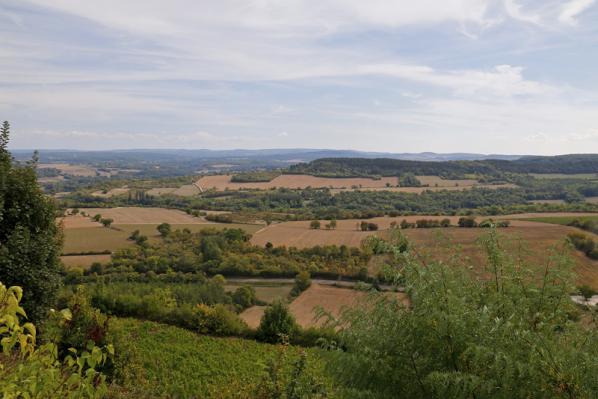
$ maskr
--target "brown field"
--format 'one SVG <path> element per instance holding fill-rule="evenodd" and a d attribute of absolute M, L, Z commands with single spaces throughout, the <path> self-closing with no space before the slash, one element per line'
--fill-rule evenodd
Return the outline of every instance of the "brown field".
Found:
<path fill-rule="evenodd" d="M 79 215 L 69 215 L 69 216 L 57 219 L 59 223 L 62 223 L 65 230 L 71 229 L 86 228 L 90 228 L 103 227 L 100 223 L 92 221 L 89 217 L 78 214 Z"/>
<path fill-rule="evenodd" d="M 380 231 L 366 232 L 357 231 L 356 225 L 360 220 L 339 220 L 337 230 L 310 230 L 308 221 L 279 223 L 271 225 L 255 233 L 251 243 L 262 246 L 269 242 L 277 246 L 283 245 L 303 248 L 318 245 L 338 245 L 359 246 L 364 237 L 375 234 L 383 237 L 393 220 L 399 222 L 403 219 L 413 222 L 418 219 L 443 219 L 437 216 L 411 216 L 392 218 L 376 218 L 367 220 L 379 224 Z M 591 213 L 529 213 L 517 215 L 497 216 L 496 219 L 511 219 L 511 227 L 498 230 L 510 243 L 512 249 L 517 249 L 519 240 L 525 243 L 524 247 L 527 252 L 526 258 L 536 264 L 540 264 L 546 261 L 551 247 L 563 243 L 568 233 L 579 230 L 566 226 L 521 220 L 525 218 L 557 216 L 597 216 Z M 482 268 L 485 261 L 477 240 L 488 231 L 478 228 L 469 229 L 453 227 L 455 228 L 409 229 L 402 231 L 420 251 L 434 257 L 439 254 L 445 254 L 458 248 L 462 249 L 462 255 L 471 257 Z M 571 251 L 576 264 L 575 269 L 579 277 L 579 282 L 598 288 L 598 261 L 589 259 L 579 251 Z M 452 225 L 456 223 L 459 217 L 450 217 Z"/>
<path fill-rule="evenodd" d="M 57 219 L 64 225 L 64 244 L 63 253 L 78 253 L 92 251 L 96 252 L 103 251 L 112 251 L 132 245 L 132 242 L 127 239 L 134 230 L 139 230 L 141 234 L 149 237 L 150 241 L 155 241 L 160 238 L 156 228 L 162 221 L 158 222 L 155 220 L 162 220 L 170 223 L 173 230 L 188 228 L 194 233 L 206 228 L 222 229 L 227 228 L 240 228 L 252 234 L 263 227 L 262 225 L 248 224 L 229 224 L 208 222 L 200 218 L 195 218 L 179 211 L 155 208 L 89 208 L 81 210 L 90 215 L 100 213 L 104 217 L 114 218 L 114 222 L 111 228 L 105 228 L 100 223 L 94 222 L 88 217 L 78 215 Z M 184 221 L 184 223 L 177 223 L 173 221 Z"/>
<path fill-rule="evenodd" d="M 208 222 L 201 218 L 196 218 L 183 212 L 178 210 L 159 208 L 127 207 L 119 207 L 117 208 L 92 208 L 80 209 L 90 215 L 101 214 L 103 218 L 112 218 L 114 224 L 158 224 L 162 223 L 179 224 L 204 224 Z"/>
<path fill-rule="evenodd" d="M 99 225 L 95 227 L 64 228 L 64 242 L 63 253 L 77 253 L 95 251 L 93 252 L 112 251 L 132 245 L 132 242 L 127 240 L 130 234 L 129 232 L 117 230 L 112 228 L 106 228 Z"/>
<path fill-rule="evenodd" d="M 356 219 L 338 220 L 336 230 L 325 230 L 324 225 L 329 222 L 325 220 L 321 221 L 322 229 L 318 230 L 309 229 L 310 221 L 305 221 L 287 222 L 271 225 L 261 229 L 254 234 L 251 240 L 255 245 L 264 246 L 268 241 L 277 246 L 282 245 L 289 247 L 293 246 L 299 248 L 311 247 L 318 245 L 341 245 L 354 246 L 358 247 L 363 239 L 370 235 L 377 235 L 383 230 L 389 229 L 392 222 L 400 223 L 404 219 L 410 222 L 414 222 L 419 219 L 431 219 L 440 220 L 446 218 L 450 219 L 452 224 L 456 224 L 460 217 L 432 216 L 403 216 L 394 218 L 388 217 L 379 217 L 365 220 L 368 222 L 376 223 L 380 231 L 364 232 L 358 229 L 361 219 Z"/>
<path fill-rule="evenodd" d="M 276 187 L 281 188 L 303 189 L 307 187 L 322 188 L 326 187 L 333 188 L 351 188 L 352 186 L 373 188 L 378 187 L 386 187 L 386 183 L 396 186 L 398 183 L 398 178 L 394 177 L 385 177 L 379 180 L 364 178 L 326 178 L 307 175 L 281 175 L 269 182 L 243 183 L 235 183 L 231 182 L 232 175 L 214 175 L 201 177 L 196 183 L 203 190 L 208 190 L 214 188 L 218 191 L 246 189 L 268 189 Z"/>
<path fill-rule="evenodd" d="M 74 256 L 62 256 L 61 260 L 67 269 L 74 268 L 88 269 L 93 263 L 97 262 L 102 263 L 106 263 L 110 261 L 111 255 L 78 255 Z"/>
<path fill-rule="evenodd" d="M 78 176 L 84 176 L 89 177 L 96 176 L 97 169 L 82 165 L 74 165 L 63 163 L 53 163 L 45 164 L 37 164 L 39 169 L 49 168 L 58 169 L 61 173 L 69 175 Z"/>
<path fill-rule="evenodd" d="M 239 315 L 241 319 L 245 321 L 249 327 L 254 329 L 258 327 L 265 310 L 266 306 L 253 306 L 243 311 L 240 315 Z"/>
<path fill-rule="evenodd" d="M 115 188 L 110 190 L 105 193 L 101 191 L 97 191 L 92 193 L 92 195 L 97 197 L 104 198 L 110 198 L 116 196 L 125 194 L 129 192 L 131 190 L 128 188 L 123 188 L 125 187 L 121 188 Z"/>
<path fill-rule="evenodd" d="M 427 190 L 464 190 L 473 187 L 496 189 L 501 188 L 511 188 L 516 186 L 511 184 L 493 185 L 478 184 L 476 179 L 445 180 L 437 176 L 416 176 L 426 187 L 397 187 L 399 180 L 395 177 L 384 177 L 379 180 L 367 178 L 327 178 L 308 175 L 281 175 L 268 182 L 244 183 L 235 183 L 231 182 L 232 175 L 212 175 L 200 178 L 196 183 L 203 190 L 214 189 L 218 191 L 246 189 L 262 189 L 281 188 L 302 189 L 307 187 L 320 188 L 331 188 L 333 194 L 343 191 L 361 190 L 366 191 L 389 191 L 415 193 L 420 193 Z"/>
<path fill-rule="evenodd" d="M 191 185 L 184 185 L 178 188 L 174 191 L 171 194 L 184 197 L 197 195 L 201 192 L 199 188 L 194 184 L 189 184 Z"/>
<path fill-rule="evenodd" d="M 473 185 L 446 186 L 414 187 L 388 187 L 366 188 L 360 188 L 359 191 L 383 191 L 400 192 L 421 194 L 426 191 L 440 191 L 444 190 L 449 191 L 459 191 L 468 190 L 474 188 L 498 189 L 503 188 L 512 188 L 517 187 L 513 184 L 502 184 L 498 185 L 478 184 Z M 345 191 L 354 191 L 357 189 L 344 188 L 346 189 L 331 189 L 331 193 L 334 194 Z"/>
<path fill-rule="evenodd" d="M 38 178 L 38 183 L 51 183 L 55 182 L 64 181 L 65 180 L 64 176 L 60 175 L 57 175 L 59 176 Z"/>
<path fill-rule="evenodd" d="M 316 321 L 317 308 L 320 307 L 334 316 L 338 316 L 344 308 L 349 308 L 356 305 L 359 300 L 365 297 L 368 293 L 348 288 L 341 288 L 328 285 L 313 284 L 289 305 L 289 309 L 301 327 L 306 328 L 322 324 L 323 320 Z M 260 321 L 265 309 L 263 306 L 254 306 L 241 313 L 240 316 L 250 327 L 255 328 L 259 325 Z M 398 295 L 400 299 L 406 302 L 408 297 L 404 294 L 391 294 Z"/>

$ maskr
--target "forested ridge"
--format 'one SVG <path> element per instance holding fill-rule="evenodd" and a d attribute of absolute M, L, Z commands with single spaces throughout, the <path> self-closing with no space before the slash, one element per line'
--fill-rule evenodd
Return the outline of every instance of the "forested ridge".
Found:
<path fill-rule="evenodd" d="M 446 161 L 436 162 L 401 160 L 386 158 L 369 159 L 365 158 L 323 158 L 311 162 L 294 165 L 289 168 L 288 173 L 302 173 L 320 176 L 354 177 L 361 176 L 394 176 L 406 173 L 412 173 L 418 175 L 435 175 L 445 177 L 461 177 L 474 174 L 495 177 L 499 177 L 506 173 L 561 173 L 565 174 L 586 173 L 598 173 L 598 155 L 592 154 L 573 154 L 557 156 L 531 156 L 511 161 L 507 160 Z"/>

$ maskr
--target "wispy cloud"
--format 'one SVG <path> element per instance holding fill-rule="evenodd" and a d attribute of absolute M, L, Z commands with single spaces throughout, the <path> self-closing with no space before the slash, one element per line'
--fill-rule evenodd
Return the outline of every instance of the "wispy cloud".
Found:
<path fill-rule="evenodd" d="M 586 44 L 595 33 L 582 16 L 594 16 L 594 0 L 557 1 L 493 0 L 432 0 L 388 2 L 384 0 L 258 1 L 225 0 L 212 2 L 190 0 L 148 1 L 4 0 L 0 6 L 0 117 L 13 120 L 17 133 L 12 145 L 93 148 L 114 148 L 147 146 L 224 147 L 348 147 L 374 150 L 453 151 L 508 152 L 522 138 L 541 132 L 548 138 L 538 147 L 529 140 L 523 152 L 564 152 L 583 147 L 578 137 L 597 127 L 596 74 L 589 68 L 596 63 Z"/>
<path fill-rule="evenodd" d="M 576 17 L 580 14 L 585 11 L 592 6 L 595 2 L 595 0 L 570 0 L 562 6 L 562 8 L 558 18 L 562 22 L 571 25 L 577 25 L 577 21 Z"/>

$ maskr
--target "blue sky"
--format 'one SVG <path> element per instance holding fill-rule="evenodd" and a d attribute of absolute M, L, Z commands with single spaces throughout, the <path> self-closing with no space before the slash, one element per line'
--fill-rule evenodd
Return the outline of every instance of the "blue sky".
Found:
<path fill-rule="evenodd" d="M 12 148 L 114 149 L 119 148 L 337 148 L 374 151 L 413 152 L 423 151 L 540 154 L 598 152 L 598 0 L 535 1 L 513 0 L 311 0 L 229 0 L 207 1 L 183 0 L 0 0 L 0 119 L 9 119 L 13 126 Z"/>

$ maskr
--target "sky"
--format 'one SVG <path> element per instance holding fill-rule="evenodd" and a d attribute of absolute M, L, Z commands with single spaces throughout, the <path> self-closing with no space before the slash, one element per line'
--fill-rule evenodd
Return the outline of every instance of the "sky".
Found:
<path fill-rule="evenodd" d="M 394 0 L 13 0 L 0 0 L 0 119 L 12 122 L 11 148 L 68 149 L 184 148 L 189 149 L 325 148 L 393 152 L 462 152 L 520 154 L 598 153 L 598 0 Z"/>

